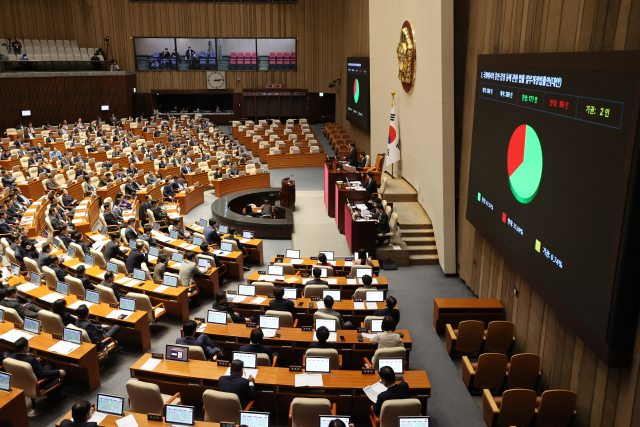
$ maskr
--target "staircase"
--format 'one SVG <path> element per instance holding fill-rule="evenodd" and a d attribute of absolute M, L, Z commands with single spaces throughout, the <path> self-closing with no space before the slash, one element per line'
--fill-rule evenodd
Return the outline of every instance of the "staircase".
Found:
<path fill-rule="evenodd" d="M 410 265 L 429 265 L 438 264 L 438 260 L 437 249 L 432 224 L 401 224 L 402 235 L 402 239 L 409 248 L 409 259 Z"/>

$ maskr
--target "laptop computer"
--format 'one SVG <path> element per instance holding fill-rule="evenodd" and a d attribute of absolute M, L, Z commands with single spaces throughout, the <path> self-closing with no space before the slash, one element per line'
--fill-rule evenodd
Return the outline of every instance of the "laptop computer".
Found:
<path fill-rule="evenodd" d="M 243 239 L 253 239 L 254 237 L 254 231 L 244 230 L 242 235 Z"/>
<path fill-rule="evenodd" d="M 84 265 L 85 263 L 91 267 L 95 266 L 94 265 L 94 256 L 89 255 L 85 255 Z"/>
<path fill-rule="evenodd" d="M 378 358 L 378 368 L 379 370 L 385 366 L 388 366 L 392 368 L 396 377 L 396 381 L 399 381 L 403 379 L 403 377 L 397 375 L 404 373 L 404 360 L 400 357 L 395 358 Z"/>
<path fill-rule="evenodd" d="M 175 426 L 194 426 L 194 406 L 179 405 L 175 405 L 167 404 L 165 407 L 165 422 L 170 423 Z"/>
<path fill-rule="evenodd" d="M 153 230 L 157 232 L 160 230 L 160 223 L 156 222 L 155 222 L 153 226 Z"/>
<path fill-rule="evenodd" d="M 178 277 L 171 275 L 165 275 L 163 278 L 163 285 L 175 288 L 177 288 L 178 284 Z"/>
<path fill-rule="evenodd" d="M 66 296 L 68 295 L 68 284 L 61 282 L 56 282 L 56 292 Z"/>
<path fill-rule="evenodd" d="M 328 415 L 320 415 L 319 418 L 319 427 L 328 427 L 331 421 L 338 419 L 342 421 L 343 422 L 345 426 L 349 426 L 350 422 L 350 416 Z"/>
<path fill-rule="evenodd" d="M 368 302 L 383 302 L 384 300 L 384 291 L 378 290 L 374 290 L 376 291 L 366 291 L 365 294 L 365 301 Z"/>
<path fill-rule="evenodd" d="M 100 292 L 96 291 L 88 290 L 86 290 L 85 295 L 85 300 L 91 303 L 98 304 L 100 303 Z"/>
<path fill-rule="evenodd" d="M 58 249 L 60 244 L 60 240 L 57 238 L 53 238 L 52 242 L 54 247 L 57 249 Z"/>
<path fill-rule="evenodd" d="M 167 344 L 166 347 L 166 356 L 165 356 L 167 360 L 183 362 L 188 362 L 188 346 L 184 346 Z"/>
<path fill-rule="evenodd" d="M 373 319 L 371 322 L 371 333 L 376 333 L 383 332 L 382 329 L 382 323 L 383 319 Z"/>
<path fill-rule="evenodd" d="M 63 331 L 63 341 L 71 342 L 71 343 L 80 345 L 82 341 L 81 342 L 82 336 L 82 331 L 74 329 L 68 328 L 64 328 Z"/>
<path fill-rule="evenodd" d="M 11 381 L 11 374 L 6 372 L 0 372 L 0 390 L 8 392 L 11 391 L 10 385 Z"/>
<path fill-rule="evenodd" d="M 98 394 L 97 399 L 96 411 L 105 414 L 113 415 L 118 416 L 123 416 L 124 401 L 126 398 L 118 396 L 103 394 Z"/>
<path fill-rule="evenodd" d="M 430 425 L 429 416 L 398 416 L 398 427 L 429 427 Z"/>
<path fill-rule="evenodd" d="M 192 240 L 192 244 L 198 246 L 202 245 L 203 241 L 203 239 L 199 237 L 195 236 L 194 236 Z"/>
<path fill-rule="evenodd" d="M 220 244 L 220 250 L 224 252 L 233 252 L 233 247 L 232 243 L 229 243 L 225 242 Z"/>
<path fill-rule="evenodd" d="M 39 286 L 41 283 L 42 276 L 39 274 L 32 272 L 30 274 L 30 283 L 34 284 Z"/>
<path fill-rule="evenodd" d="M 76 249 L 72 247 L 68 247 L 70 248 L 67 248 L 67 254 L 66 252 L 67 259 L 73 259 L 75 256 Z"/>
<path fill-rule="evenodd" d="M 226 325 L 227 323 L 227 313 L 213 310 L 208 310 L 207 321 L 207 323 L 209 323 L 221 325 Z"/>
<path fill-rule="evenodd" d="M 333 298 L 334 302 L 340 302 L 341 300 L 341 291 L 339 290 L 323 290 L 323 294 L 322 298 L 324 299 L 326 296 L 330 296 Z"/>
<path fill-rule="evenodd" d="M 149 250 L 149 254 L 150 258 L 152 256 L 157 258 L 159 256 L 160 250 L 158 247 L 150 247 Z"/>
<path fill-rule="evenodd" d="M 118 268 L 117 264 L 111 262 L 107 262 L 106 267 L 106 271 L 109 271 L 115 274 L 119 273 L 118 272 Z"/>
<path fill-rule="evenodd" d="M 204 219 L 201 218 L 199 221 L 199 225 L 204 228 L 208 226 L 208 221 Z"/>
<path fill-rule="evenodd" d="M 209 269 L 211 267 L 210 260 L 205 258 L 198 258 L 198 267 Z"/>
<path fill-rule="evenodd" d="M 108 233 L 107 227 L 103 227 L 105 226 L 101 227 L 100 234 L 101 234 L 106 237 L 107 235 L 107 231 Z"/>
<path fill-rule="evenodd" d="M 25 318 L 23 327 L 24 331 L 37 335 L 41 334 L 40 333 L 40 321 L 29 318 Z"/>
<path fill-rule="evenodd" d="M 171 261 L 173 261 L 177 263 L 182 263 L 184 259 L 184 255 L 181 253 L 173 252 L 175 253 L 172 253 Z"/>
<path fill-rule="evenodd" d="M 16 264 L 12 263 L 11 264 L 11 274 L 16 277 L 19 277 L 20 275 L 20 266 Z"/>
<path fill-rule="evenodd" d="M 124 298 L 124 297 L 120 299 L 119 308 L 119 309 L 128 311 L 135 312 L 136 300 L 134 299 Z"/>
<path fill-rule="evenodd" d="M 372 268 L 366 269 L 368 268 L 358 268 L 356 271 L 356 278 L 361 279 L 364 275 L 368 275 L 372 277 Z"/>
<path fill-rule="evenodd" d="M 223 234 L 227 234 L 228 232 L 228 227 L 223 225 L 221 225 L 218 227 L 218 231 Z"/>
<path fill-rule="evenodd" d="M 276 276 L 277 280 L 284 280 L 284 268 L 283 266 L 273 265 L 268 265 L 267 270 L 267 275 L 272 276 Z"/>
<path fill-rule="evenodd" d="M 238 285 L 238 295 L 247 296 L 255 296 L 255 286 L 249 285 Z"/>
<path fill-rule="evenodd" d="M 137 244 L 136 240 L 130 240 L 128 245 L 130 249 L 135 249 L 137 245 Z"/>
<path fill-rule="evenodd" d="M 297 298 L 297 290 L 294 288 L 284 288 L 284 297 L 291 300 L 296 300 Z"/>
<path fill-rule="evenodd" d="M 269 338 L 273 338 L 277 332 L 280 327 L 280 318 L 276 316 L 262 316 L 261 314 L 259 321 L 260 328 L 261 328 L 265 337 Z"/>
<path fill-rule="evenodd" d="M 177 231 L 170 231 L 170 233 L 169 234 L 172 239 L 176 240 L 178 239 L 178 235 Z"/>
<path fill-rule="evenodd" d="M 144 270 L 134 269 L 133 274 L 133 278 L 137 280 L 144 281 L 142 282 L 146 281 L 146 273 Z"/>
<path fill-rule="evenodd" d="M 325 254 L 327 258 L 327 261 L 333 261 L 334 259 L 334 252 L 332 251 L 320 251 L 320 254 Z"/>
<path fill-rule="evenodd" d="M 327 341 L 335 342 L 337 339 L 336 323 L 334 319 L 329 319 L 315 318 L 315 330 L 316 330 L 322 326 L 324 326 L 330 331 L 329 337 Z M 313 341 L 317 341 L 316 332 L 314 331 Z"/>
<path fill-rule="evenodd" d="M 286 250 L 285 257 L 291 259 L 300 259 L 300 251 L 298 250 Z"/>
<path fill-rule="evenodd" d="M 232 356 L 232 360 L 242 360 L 244 363 L 243 377 L 247 378 L 250 376 L 256 376 L 258 371 L 257 366 L 257 354 L 249 352 L 240 352 L 234 351 Z"/>
<path fill-rule="evenodd" d="M 310 373 L 314 373 L 329 374 L 331 373 L 330 368 L 330 357 L 311 357 L 307 356 L 306 361 L 305 372 Z"/>
<path fill-rule="evenodd" d="M 269 413 L 267 412 L 241 411 L 240 412 L 240 421 L 239 425 L 250 427 L 269 427 Z"/>

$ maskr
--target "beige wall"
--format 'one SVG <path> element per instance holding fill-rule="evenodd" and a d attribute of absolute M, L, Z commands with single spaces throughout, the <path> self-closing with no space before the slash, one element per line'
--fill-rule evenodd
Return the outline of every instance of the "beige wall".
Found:
<path fill-rule="evenodd" d="M 446 274 L 456 273 L 455 206 L 453 91 L 453 2 L 449 0 L 369 0 L 370 46 L 374 47 L 371 51 L 371 153 L 386 152 L 392 91 L 396 92 L 396 107 L 399 118 L 401 149 L 401 161 L 394 165 L 394 174 L 407 180 L 418 192 L 418 200 L 432 220 L 441 268 Z M 410 20 L 414 26 L 416 41 L 417 76 L 413 92 L 406 95 L 397 77 L 398 72 L 396 49 L 402 24 L 406 20 Z"/>

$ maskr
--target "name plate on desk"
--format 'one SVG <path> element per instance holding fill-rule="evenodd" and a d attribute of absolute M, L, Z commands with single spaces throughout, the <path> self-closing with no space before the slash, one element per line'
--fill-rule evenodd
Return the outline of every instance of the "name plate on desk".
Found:
<path fill-rule="evenodd" d="M 350 275 L 348 275 L 345 277 L 349 279 L 354 278 L 354 276 Z"/>
<path fill-rule="evenodd" d="M 221 360 L 218 359 L 217 362 L 217 366 L 227 367 L 230 366 L 230 362 L 229 361 Z"/>
<path fill-rule="evenodd" d="M 227 422 L 221 421 L 220 423 L 220 427 L 235 427 L 236 425 L 235 423 L 231 422 Z"/>
<path fill-rule="evenodd" d="M 301 277 L 305 278 L 310 277 L 308 273 L 301 273 Z"/>
<path fill-rule="evenodd" d="M 310 326 L 303 326 L 302 329 L 302 331 L 312 331 L 312 327 Z"/>
<path fill-rule="evenodd" d="M 53 339 L 62 340 L 62 335 L 60 334 L 52 334 L 52 337 Z"/>
<path fill-rule="evenodd" d="M 162 422 L 163 420 L 163 418 L 161 414 L 156 414 L 148 413 L 147 416 L 149 421 L 157 421 Z"/>
<path fill-rule="evenodd" d="M 228 296 L 229 295 L 237 295 L 237 291 L 230 291 L 232 290 L 226 292 Z"/>
<path fill-rule="evenodd" d="M 277 254 L 276 257 L 279 258 L 283 258 L 286 256 L 283 254 Z"/>
<path fill-rule="evenodd" d="M 256 327 L 256 323 L 252 322 L 247 322 L 246 325 L 246 327 L 250 328 L 254 328 Z"/>
<path fill-rule="evenodd" d="M 85 299 L 85 297 L 81 295 L 76 295 L 77 300 L 84 301 Z"/>
<path fill-rule="evenodd" d="M 258 271 L 258 274 L 262 275 L 266 275 L 268 273 L 265 271 Z"/>
<path fill-rule="evenodd" d="M 359 333 L 367 333 L 368 330 L 365 328 L 358 328 L 357 331 Z"/>
<path fill-rule="evenodd" d="M 152 358 L 157 359 L 164 359 L 164 354 L 162 353 L 152 353 L 151 356 Z"/>
<path fill-rule="evenodd" d="M 290 366 L 289 367 L 289 371 L 292 372 L 302 372 L 302 366 L 296 366 L 292 365 Z"/>
<path fill-rule="evenodd" d="M 310 257 L 311 260 L 316 260 L 319 258 L 315 257 Z"/>
<path fill-rule="evenodd" d="M 109 303 L 109 307 L 113 308 L 117 308 L 115 309 L 119 308 L 119 305 L 115 303 Z"/>
<path fill-rule="evenodd" d="M 375 374 L 375 369 L 371 368 L 363 368 L 362 370 L 362 374 L 366 374 L 367 375 L 371 374 Z"/>
<path fill-rule="evenodd" d="M 314 301 L 318 301 L 321 299 L 318 297 L 312 297 L 311 300 Z"/>
<path fill-rule="evenodd" d="M 363 299 L 361 298 L 354 298 L 354 302 L 363 302 Z"/>
<path fill-rule="evenodd" d="M 268 294 L 268 298 L 275 298 L 275 294 Z"/>
<path fill-rule="evenodd" d="M 353 258 L 345 258 L 344 261 L 347 262 L 353 261 Z"/>

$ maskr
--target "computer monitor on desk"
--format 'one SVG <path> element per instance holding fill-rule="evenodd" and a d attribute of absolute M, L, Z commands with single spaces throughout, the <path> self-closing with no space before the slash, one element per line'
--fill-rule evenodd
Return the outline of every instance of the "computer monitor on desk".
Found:
<path fill-rule="evenodd" d="M 330 368 L 330 357 L 311 357 L 307 356 L 305 360 L 305 372 L 310 373 L 314 373 L 329 374 L 331 373 Z"/>
<path fill-rule="evenodd" d="M 361 279 L 364 275 L 368 275 L 372 277 L 372 268 L 358 268 L 356 271 L 356 278 Z"/>
<path fill-rule="evenodd" d="M 430 427 L 429 416 L 399 416 L 398 419 L 399 420 L 398 427 Z"/>
<path fill-rule="evenodd" d="M 323 301 L 325 297 L 330 296 L 333 298 L 334 302 L 340 302 L 341 300 L 341 291 L 339 290 L 325 290 L 327 289 L 323 290 Z"/>
<path fill-rule="evenodd" d="M 333 261 L 334 259 L 334 252 L 332 251 L 320 251 L 320 254 L 324 254 L 326 257 L 328 262 L 329 261 Z"/>
<path fill-rule="evenodd" d="M 228 243 L 226 242 L 220 244 L 220 250 L 227 252 L 233 252 L 233 247 L 232 243 Z"/>
<path fill-rule="evenodd" d="M 97 400 L 96 411 L 105 414 L 113 415 L 122 417 L 123 413 L 124 403 L 124 398 L 119 396 L 110 395 L 104 394 L 98 394 Z"/>
<path fill-rule="evenodd" d="M 284 274 L 284 268 L 283 266 L 273 265 L 269 265 L 267 269 L 267 273 L 268 275 L 279 276 L 283 276 Z"/>
<path fill-rule="evenodd" d="M 1 390 L 6 392 L 11 391 L 10 382 L 11 384 L 11 374 L 4 372 L 0 372 L 0 390 Z"/>
<path fill-rule="evenodd" d="M 244 364 L 244 368 L 255 369 L 257 368 L 257 354 L 248 352 L 233 352 L 232 360 L 241 360 Z"/>
<path fill-rule="evenodd" d="M 319 427 L 328 427 L 331 421 L 338 419 L 342 421 L 343 422 L 345 426 L 349 426 L 350 422 L 350 417 L 348 416 L 332 415 L 320 415 L 319 418 Z"/>
<path fill-rule="evenodd" d="M 239 425 L 250 427 L 269 427 L 269 412 L 240 411 L 240 421 Z"/>
<path fill-rule="evenodd" d="M 382 327 L 382 325 L 383 319 L 373 319 L 371 322 L 371 331 L 372 333 L 376 333 L 383 332 Z"/>
<path fill-rule="evenodd" d="M 298 250 L 286 250 L 286 252 L 285 257 L 291 259 L 300 259 L 300 251 Z"/>
<path fill-rule="evenodd" d="M 375 291 L 366 291 L 365 294 L 365 301 L 368 302 L 383 302 L 384 300 L 384 291 L 377 290 Z"/>
<path fill-rule="evenodd" d="M 251 285 L 238 285 L 238 295 L 245 296 L 255 296 L 255 286 Z"/>
<path fill-rule="evenodd" d="M 226 325 L 227 323 L 227 312 L 218 311 L 212 310 L 208 310 L 207 323 L 209 323 L 221 325 Z"/>
<path fill-rule="evenodd" d="M 188 362 L 188 354 L 189 350 L 187 346 L 173 345 L 168 344 L 166 347 L 166 354 L 165 356 L 167 360 L 183 362 Z"/>
<path fill-rule="evenodd" d="M 221 225 L 218 227 L 218 231 L 222 234 L 227 234 L 228 232 L 228 227 L 223 225 Z"/>
<path fill-rule="evenodd" d="M 165 422 L 177 426 L 194 426 L 194 406 L 176 405 L 172 405 L 168 404 L 165 408 Z"/>
<path fill-rule="evenodd" d="M 378 358 L 378 370 L 382 369 L 383 367 L 388 366 L 393 369 L 397 381 L 397 376 L 404 373 L 404 362 L 403 358 L 399 357 L 395 358 Z"/>

